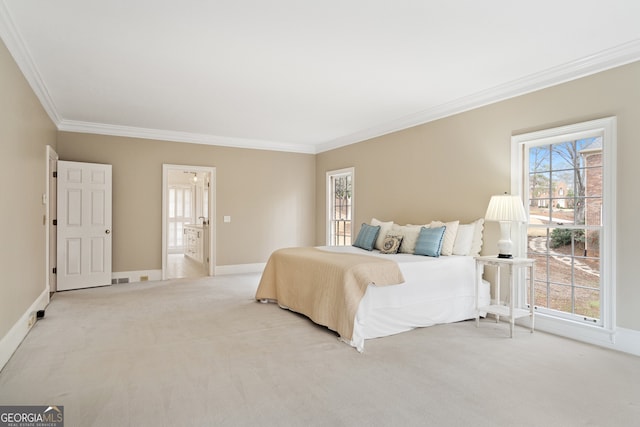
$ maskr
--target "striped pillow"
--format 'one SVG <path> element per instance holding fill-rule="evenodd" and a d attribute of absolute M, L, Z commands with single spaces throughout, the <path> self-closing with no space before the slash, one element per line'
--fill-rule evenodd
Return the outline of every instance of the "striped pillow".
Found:
<path fill-rule="evenodd" d="M 433 257 L 439 257 L 442 249 L 443 237 L 447 226 L 445 226 L 430 228 L 422 227 L 418 236 L 414 253 L 417 255 L 423 255 Z"/>
<path fill-rule="evenodd" d="M 379 226 L 374 226 L 364 223 L 363 223 L 360 229 L 357 237 L 355 241 L 352 246 L 358 247 L 369 251 L 373 250 L 379 232 L 381 227 Z"/>

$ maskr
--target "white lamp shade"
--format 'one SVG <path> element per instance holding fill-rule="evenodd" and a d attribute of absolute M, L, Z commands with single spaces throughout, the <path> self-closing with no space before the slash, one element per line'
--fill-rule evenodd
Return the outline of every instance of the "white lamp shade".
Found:
<path fill-rule="evenodd" d="M 506 194 L 492 196 L 485 216 L 485 220 L 490 221 L 496 221 L 500 223 L 500 232 L 501 236 L 498 242 L 499 258 L 513 258 L 512 253 L 512 242 L 510 238 L 510 231 L 512 222 L 526 222 L 527 219 L 523 204 L 519 196 L 508 195 Z"/>
<path fill-rule="evenodd" d="M 485 215 L 485 219 L 488 221 L 526 222 L 527 219 L 523 204 L 519 196 L 504 194 L 506 195 L 496 195 L 492 196 Z"/>

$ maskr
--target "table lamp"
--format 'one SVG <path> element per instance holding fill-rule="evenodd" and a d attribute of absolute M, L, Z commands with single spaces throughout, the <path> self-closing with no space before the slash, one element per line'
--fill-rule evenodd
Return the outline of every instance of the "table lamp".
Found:
<path fill-rule="evenodd" d="M 503 195 L 495 195 L 491 197 L 485 216 L 485 220 L 490 221 L 497 221 L 500 225 L 500 239 L 498 242 L 498 247 L 499 251 L 498 258 L 513 258 L 512 251 L 512 242 L 510 236 L 512 222 L 526 222 L 527 219 L 523 204 L 519 196 L 505 194 Z"/>

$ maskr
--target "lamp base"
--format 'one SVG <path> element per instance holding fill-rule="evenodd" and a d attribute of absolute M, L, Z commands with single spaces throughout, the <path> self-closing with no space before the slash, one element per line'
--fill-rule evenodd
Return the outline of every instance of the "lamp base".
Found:
<path fill-rule="evenodd" d="M 513 255 L 511 254 L 498 254 L 498 258 L 505 259 L 513 259 Z"/>

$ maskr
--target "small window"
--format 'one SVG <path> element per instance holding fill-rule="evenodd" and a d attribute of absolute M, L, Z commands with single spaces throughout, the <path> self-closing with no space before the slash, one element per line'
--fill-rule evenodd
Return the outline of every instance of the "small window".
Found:
<path fill-rule="evenodd" d="M 327 216 L 327 235 L 326 244 L 330 246 L 343 246 L 352 244 L 353 195 L 354 191 L 354 168 L 349 168 L 340 170 L 327 172 L 327 205 L 328 209 Z"/>

